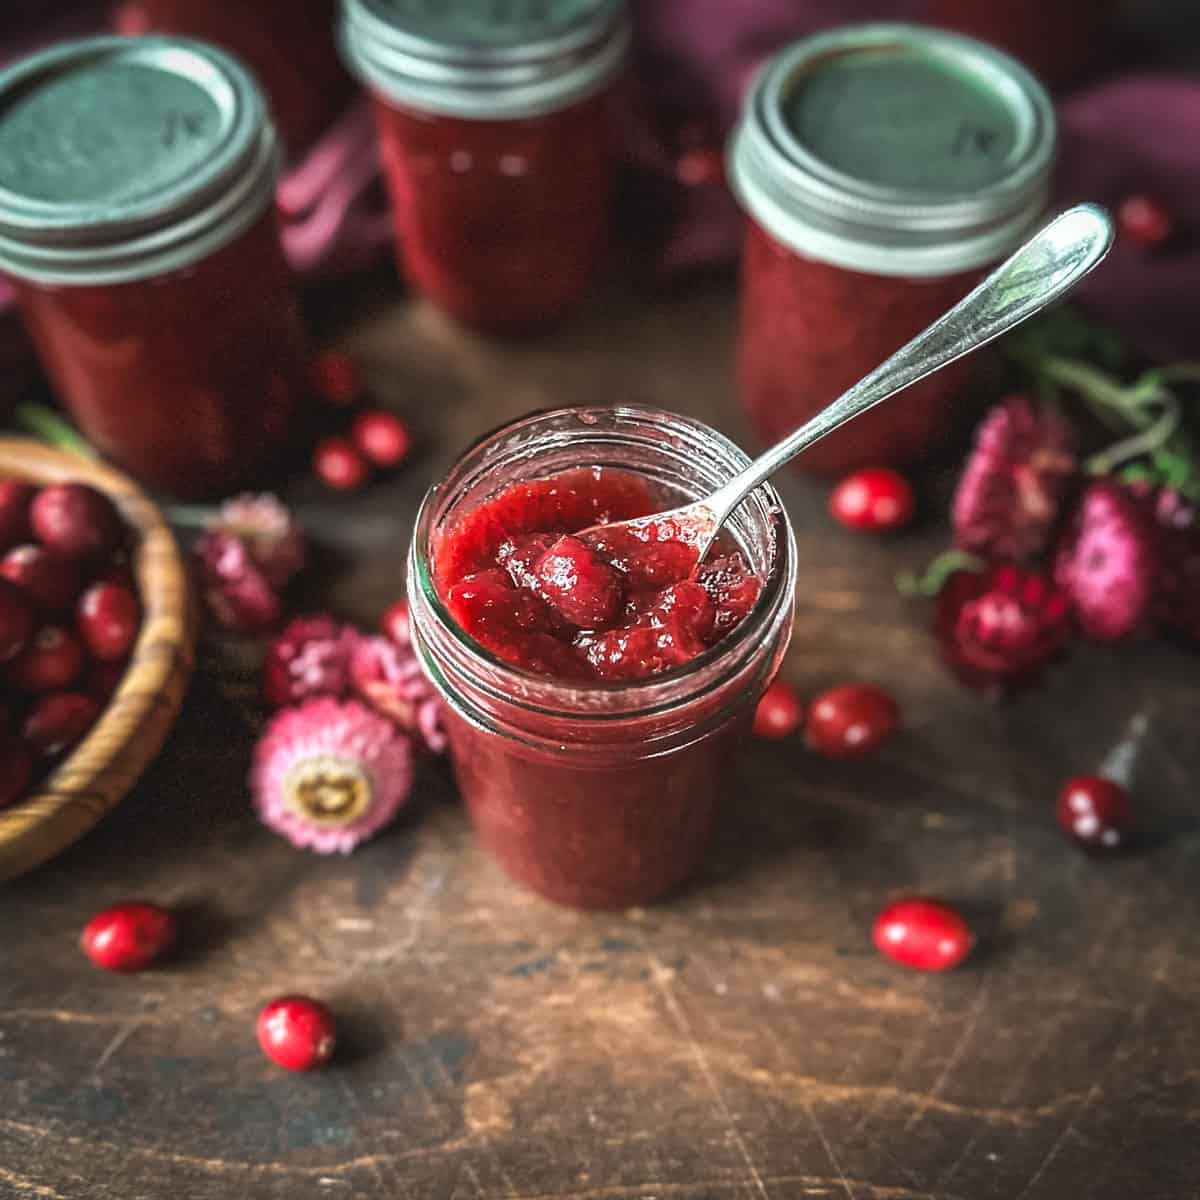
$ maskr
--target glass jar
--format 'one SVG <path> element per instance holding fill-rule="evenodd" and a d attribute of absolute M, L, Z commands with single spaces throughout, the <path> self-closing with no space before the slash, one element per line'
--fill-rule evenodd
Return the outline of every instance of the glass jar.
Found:
<path fill-rule="evenodd" d="M 985 269 L 1011 252 L 1032 232 L 1045 212 L 1055 141 L 1053 108 L 1044 90 L 1018 62 L 980 43 L 926 27 L 884 24 L 849 27 L 797 42 L 769 61 L 751 88 L 731 148 L 730 181 L 749 219 L 742 271 L 738 374 L 740 396 L 761 439 L 771 443 L 788 434 L 860 379 L 965 294 Z M 933 375 L 826 438 L 795 461 L 801 469 L 830 475 L 868 464 L 904 464 L 921 456 L 945 429 L 969 367 L 962 363 Z"/>
<path fill-rule="evenodd" d="M 517 0 L 488 6 L 455 1 L 435 6 L 407 0 L 344 0 L 343 43 L 346 60 L 371 92 L 402 271 L 414 286 L 455 318 L 483 330 L 517 333 L 550 324 L 586 291 L 604 246 L 610 195 L 617 157 L 612 88 L 628 54 L 629 30 L 623 0 Z"/>
<path fill-rule="evenodd" d="M 227 0 L 130 0 L 114 11 L 115 31 L 128 34 L 163 33 L 200 39 L 230 51 L 252 70 L 269 97 L 274 116 L 286 145 L 293 154 L 305 148 L 333 119 L 351 95 L 351 82 L 338 57 L 334 37 L 337 0 L 255 0 L 249 3 L 231 3 Z"/>
<path fill-rule="evenodd" d="M 0 269 L 11 278 L 26 325 L 52 384 L 95 447 L 154 488 L 189 496 L 221 493 L 253 481 L 293 434 L 306 384 L 304 337 L 275 222 L 273 192 L 279 157 L 277 139 L 258 91 L 245 70 L 221 51 L 179 39 L 109 37 L 66 43 L 19 63 L 0 74 Z"/>
<path fill-rule="evenodd" d="M 413 639 L 424 668 L 446 703 L 448 735 L 460 789 L 481 842 L 515 880 L 558 903 L 585 908 L 621 908 L 658 898 L 692 874 L 703 857 L 734 748 L 747 739 L 755 705 L 776 671 L 790 637 L 796 574 L 795 543 L 774 489 L 759 488 L 730 521 L 730 532 L 765 585 L 756 607 L 740 625 L 703 655 L 666 674 L 626 684 L 568 683 L 517 668 L 484 650 L 453 621 L 433 585 L 433 563 L 439 538 L 450 522 L 513 483 L 592 464 L 632 471 L 693 498 L 719 485 L 749 462 L 744 452 L 700 422 L 654 409 L 633 407 L 555 410 L 526 417 L 477 441 L 427 495 L 421 509 L 409 557 L 408 586 Z"/>

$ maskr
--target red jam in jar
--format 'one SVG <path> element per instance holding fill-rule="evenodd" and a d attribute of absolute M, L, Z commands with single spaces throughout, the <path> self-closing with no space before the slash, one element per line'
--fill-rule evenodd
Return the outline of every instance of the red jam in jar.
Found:
<path fill-rule="evenodd" d="M 441 308 L 468 325 L 494 332 L 522 332 L 550 324 L 585 293 L 604 247 L 611 188 L 617 157 L 612 88 L 626 57 L 629 35 L 623 0 L 529 0 L 490 6 L 457 2 L 425 7 L 398 0 L 344 0 L 343 44 L 348 61 L 372 94 L 382 161 L 391 200 L 400 266 L 409 281 Z"/>
<path fill-rule="evenodd" d="M 658 898 L 694 873 L 704 854 L 735 747 L 747 735 L 755 705 L 777 669 L 790 633 L 795 579 L 795 545 L 777 498 L 768 487 L 754 493 L 697 570 L 693 551 L 670 538 L 622 541 L 590 526 L 647 514 L 716 486 L 748 461 L 742 452 L 700 423 L 653 409 L 565 409 L 526 418 L 478 442 L 425 498 L 409 558 L 409 597 L 413 636 L 424 667 L 446 702 L 448 731 L 456 774 L 473 823 L 485 847 L 516 880 L 556 902 L 584 908 L 620 908 Z"/>
<path fill-rule="evenodd" d="M 133 0 L 128 0 L 114 9 L 114 27 L 119 34 L 162 33 L 200 39 L 229 51 L 250 68 L 269 98 L 272 111 L 288 151 L 299 152 L 318 136 L 349 99 L 352 84 L 339 59 L 334 39 L 337 0 Z"/>
<path fill-rule="evenodd" d="M 98 38 L 62 45 L 18 64 L 0 75 L 0 268 L 11 278 L 27 328 L 53 385 L 92 444 L 154 488 L 182 495 L 218 494 L 249 482 L 274 460 L 294 430 L 305 387 L 305 344 L 297 306 L 278 240 L 272 201 L 278 158 L 277 140 L 258 91 L 247 73 L 222 51 L 177 39 Z"/>
<path fill-rule="evenodd" d="M 1035 227 L 1045 208 L 1055 135 L 1053 110 L 1043 89 L 1019 63 L 980 43 L 927 27 L 864 24 L 797 42 L 770 60 L 753 84 L 732 144 L 730 179 L 748 217 L 742 272 L 738 368 L 739 393 L 761 439 L 772 443 L 795 429 L 863 377 L 969 291 L 985 269 L 1014 250 Z M 963 363 L 935 375 L 820 442 L 796 461 L 801 469 L 832 475 L 867 464 L 906 464 L 926 453 L 948 426 L 969 369 Z"/>

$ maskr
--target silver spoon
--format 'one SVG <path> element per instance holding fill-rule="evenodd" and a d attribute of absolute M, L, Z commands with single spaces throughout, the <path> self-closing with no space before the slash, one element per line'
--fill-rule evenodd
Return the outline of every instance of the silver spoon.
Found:
<path fill-rule="evenodd" d="M 764 452 L 740 473 L 709 496 L 680 507 L 626 521 L 593 527 L 576 536 L 611 534 L 615 530 L 627 530 L 638 536 L 646 527 L 670 520 L 674 538 L 696 548 L 698 562 L 702 561 L 718 531 L 742 500 L 789 461 L 834 430 L 918 381 L 1012 329 L 1067 293 L 1105 257 L 1113 240 L 1113 226 L 1105 208 L 1088 203 L 1071 208 L 1050 222 L 945 314 L 783 441 Z"/>

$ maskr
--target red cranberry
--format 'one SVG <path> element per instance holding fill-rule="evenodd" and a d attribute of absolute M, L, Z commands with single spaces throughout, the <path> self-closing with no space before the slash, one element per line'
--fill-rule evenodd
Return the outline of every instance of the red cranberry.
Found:
<path fill-rule="evenodd" d="M 408 599 L 404 597 L 392 604 L 385 613 L 381 623 L 382 632 L 392 641 L 400 645 L 408 644 L 410 640 L 410 620 Z"/>
<path fill-rule="evenodd" d="M 93 585 L 84 592 L 78 607 L 77 623 L 80 634 L 87 648 L 94 658 L 103 661 L 121 661 L 129 655 L 137 636 L 140 623 L 140 608 L 136 595 L 126 587 L 118 583 L 102 582 Z"/>
<path fill-rule="evenodd" d="M 70 558 L 98 560 L 111 555 L 120 543 L 122 535 L 121 519 L 113 502 L 105 495 L 89 485 L 78 483 L 67 483 L 48 486 L 34 498 L 31 510 L 31 522 L 34 534 L 46 546 Z"/>
<path fill-rule="evenodd" d="M 10 479 L 0 479 L 0 550 L 5 550 L 28 539 L 31 535 L 30 528 L 30 507 L 37 490 L 33 486 L 22 481 Z"/>
<path fill-rule="evenodd" d="M 34 762 L 30 751 L 23 741 L 10 733 L 0 732 L 0 809 L 4 809 L 20 797 L 28 786 L 33 776 Z"/>
<path fill-rule="evenodd" d="M 725 180 L 725 161 L 723 151 L 718 146 L 698 145 L 684 151 L 675 161 L 675 174 L 678 181 L 688 187 L 693 187 L 720 183 Z"/>
<path fill-rule="evenodd" d="M 368 410 L 357 417 L 353 424 L 351 433 L 354 444 L 364 457 L 376 466 L 384 469 L 398 466 L 407 456 L 411 447 L 411 436 L 405 423 L 392 413 L 381 410 Z"/>
<path fill-rule="evenodd" d="M 331 489 L 347 491 L 357 490 L 367 481 L 370 466 L 351 442 L 341 438 L 328 438 L 319 443 L 314 453 L 313 465 L 318 477 Z"/>
<path fill-rule="evenodd" d="M 81 940 L 82 947 L 96 966 L 115 972 L 135 972 L 144 968 L 170 948 L 176 938 L 176 923 L 170 912 L 153 903 L 141 901 L 126 901 L 100 912 L 85 927 Z"/>
<path fill-rule="evenodd" d="M 753 731 L 756 736 L 772 740 L 785 738 L 794 732 L 803 722 L 804 712 L 802 702 L 793 688 L 785 681 L 777 678 L 768 688 L 756 707 L 753 723 Z"/>
<path fill-rule="evenodd" d="M 362 381 L 354 361 L 348 356 L 339 352 L 329 351 L 318 355 L 312 365 L 313 385 L 320 396 L 329 403 L 339 406 L 353 405 L 363 393 Z"/>
<path fill-rule="evenodd" d="M 1116 217 L 1119 236 L 1143 248 L 1154 248 L 1166 242 L 1174 231 L 1174 223 L 1171 215 L 1157 198 L 1144 194 L 1136 194 L 1128 197 L 1118 206 Z"/>
<path fill-rule="evenodd" d="M 1132 825 L 1132 806 L 1129 794 L 1121 785 L 1103 777 L 1083 775 L 1070 778 L 1060 792 L 1057 804 L 1057 820 L 1063 832 L 1084 848 L 1091 850 L 1112 850 L 1121 846 Z"/>
<path fill-rule="evenodd" d="M 829 508 L 834 518 L 847 528 L 875 532 L 894 530 L 904 526 L 911 520 L 915 506 L 913 491 L 907 480 L 896 471 L 886 468 L 866 468 L 853 473 L 842 480 L 830 495 Z"/>
<path fill-rule="evenodd" d="M 878 747 L 896 729 L 900 712 L 892 697 L 879 688 L 868 685 L 843 685 L 822 693 L 811 703 L 806 729 L 806 739 L 810 748 L 828 758 L 849 758 L 866 754 Z"/>
<path fill-rule="evenodd" d="M 257 1020 L 256 1031 L 262 1051 L 278 1065 L 292 1071 L 305 1071 L 324 1064 L 333 1055 L 336 1039 L 335 1021 L 330 1010 L 318 1001 L 299 995 L 290 995 L 273 1000 L 262 1009 Z"/>
<path fill-rule="evenodd" d="M 39 693 L 68 689 L 79 676 L 84 666 L 85 656 L 83 646 L 74 634 L 59 626 L 47 625 L 38 630 L 34 637 L 9 668 L 9 678 L 26 692 Z"/>
<path fill-rule="evenodd" d="M 974 940 L 970 927 L 956 910 L 937 900 L 924 897 L 907 897 L 890 904 L 879 913 L 873 926 L 873 941 L 878 950 L 893 961 L 919 970 L 942 971 L 958 966 L 970 953 Z"/>
<path fill-rule="evenodd" d="M 78 568 L 75 562 L 56 552 L 39 545 L 23 544 L 9 550 L 0 563 L 0 574 L 23 588 L 43 610 L 54 612 L 68 608 L 78 594 L 81 582 Z"/>
<path fill-rule="evenodd" d="M 100 705 L 90 696 L 73 692 L 55 692 L 41 697 L 35 704 L 24 724 L 23 735 L 26 742 L 46 758 L 56 757 L 72 749 L 92 727 L 100 713 Z"/>
<path fill-rule="evenodd" d="M 35 621 L 34 609 L 24 591 L 9 580 L 0 578 L 0 663 L 15 657 L 25 648 L 33 632 Z"/>
<path fill-rule="evenodd" d="M 574 537 L 564 536 L 555 541 L 536 563 L 535 572 L 542 596 L 566 621 L 583 629 L 602 629 L 610 625 L 621 603 L 622 591 L 616 572 L 596 555 L 585 543 Z"/>

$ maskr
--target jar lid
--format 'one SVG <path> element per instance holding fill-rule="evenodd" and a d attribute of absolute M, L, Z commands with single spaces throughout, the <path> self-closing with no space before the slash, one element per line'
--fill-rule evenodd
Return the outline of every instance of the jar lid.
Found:
<path fill-rule="evenodd" d="M 1000 258 L 1019 243 L 1045 212 L 1057 130 L 1051 101 L 1036 79 L 1014 59 L 978 41 L 928 27 L 898 24 L 871 24 L 843 28 L 793 44 L 768 62 L 752 86 L 732 142 L 730 178 L 742 204 L 771 235 L 798 252 L 848 268 L 887 275 L 937 275 L 976 268 Z"/>
<path fill-rule="evenodd" d="M 563 108 L 599 90 L 619 72 L 627 56 L 631 37 L 625 0 L 342 0 L 341 44 L 346 62 L 364 83 L 388 99 L 423 110 L 478 119 L 511 119 L 532 116 Z"/>
<path fill-rule="evenodd" d="M 231 240 L 261 214 L 272 196 L 279 155 L 276 136 L 259 90 L 246 70 L 224 53 L 201 43 L 175 38 L 100 37 L 66 43 L 27 58 L 0 73 L 0 268 L 16 277 L 42 282 L 84 283 L 123 282 L 177 269 L 205 256 Z"/>

